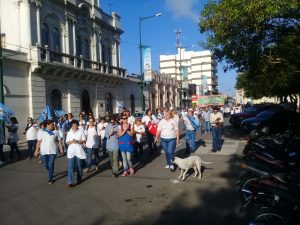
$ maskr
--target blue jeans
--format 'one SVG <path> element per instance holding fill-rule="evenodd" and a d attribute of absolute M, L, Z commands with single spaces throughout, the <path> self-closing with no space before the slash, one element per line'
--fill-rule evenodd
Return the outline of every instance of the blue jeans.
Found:
<path fill-rule="evenodd" d="M 70 184 L 74 184 L 74 171 L 76 168 L 77 172 L 77 183 L 79 183 L 81 182 L 82 174 L 82 160 L 79 158 L 75 156 L 72 158 L 68 158 L 67 161 L 67 166 L 68 172 L 67 183 Z"/>
<path fill-rule="evenodd" d="M 33 153 L 35 150 L 36 145 L 37 141 L 38 140 L 29 140 L 27 141 L 28 149 L 28 157 L 33 157 Z"/>
<path fill-rule="evenodd" d="M 89 170 L 91 168 L 92 160 L 92 156 L 94 152 L 95 158 L 95 166 L 98 166 L 100 160 L 99 157 L 99 150 L 97 149 L 91 148 L 87 148 L 86 151 L 87 155 L 86 162 L 86 166 Z"/>
<path fill-rule="evenodd" d="M 221 142 L 222 128 L 220 128 L 212 127 L 212 135 L 213 141 L 212 145 L 213 143 L 212 149 L 213 147 L 213 151 L 216 151 L 221 149 Z"/>
<path fill-rule="evenodd" d="M 186 150 L 192 152 L 192 153 L 196 151 L 196 132 L 195 130 L 191 131 L 192 130 L 186 130 Z"/>
<path fill-rule="evenodd" d="M 174 154 L 176 147 L 176 138 L 167 139 L 161 138 L 160 141 L 161 139 L 161 144 L 164 151 L 166 155 L 167 165 L 172 165 L 172 160 L 174 156 Z"/>
<path fill-rule="evenodd" d="M 54 164 L 56 156 L 56 154 L 49 154 L 45 155 L 41 155 L 43 163 L 48 172 L 48 182 L 53 181 L 54 168 Z"/>
<path fill-rule="evenodd" d="M 131 157 L 131 152 L 123 152 L 121 151 L 122 158 L 123 162 L 124 171 L 126 171 L 130 168 L 134 166 L 132 166 Z"/>
<path fill-rule="evenodd" d="M 205 121 L 205 131 L 209 133 L 211 130 L 211 126 L 209 121 Z"/>

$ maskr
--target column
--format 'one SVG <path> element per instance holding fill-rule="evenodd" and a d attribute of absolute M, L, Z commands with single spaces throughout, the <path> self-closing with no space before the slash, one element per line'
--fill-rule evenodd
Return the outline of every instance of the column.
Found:
<path fill-rule="evenodd" d="M 68 17 L 66 17 L 65 26 L 65 51 L 66 54 L 70 54 L 70 46 L 69 31 L 69 22 Z M 69 63 L 69 58 L 67 57 L 66 56 L 65 61 L 68 65 Z"/>
<path fill-rule="evenodd" d="M 91 51 L 93 55 L 92 56 L 92 61 L 97 61 L 97 34 L 96 30 L 94 30 L 93 39 L 92 47 L 92 51 Z"/>
<path fill-rule="evenodd" d="M 30 17 L 31 19 L 30 10 L 30 3 L 27 1 L 24 1 L 20 2 L 20 23 L 21 45 L 26 48 L 31 47 L 32 43 L 31 36 L 32 31 L 31 30 L 31 22 Z"/>
<path fill-rule="evenodd" d="M 121 63 L 120 48 L 120 42 L 117 42 L 117 67 L 121 67 Z"/>
<path fill-rule="evenodd" d="M 74 20 L 72 20 L 72 26 L 73 42 L 73 53 L 74 59 L 73 66 L 76 67 L 77 67 L 76 51 L 76 29 L 75 25 L 76 21 Z"/>
<path fill-rule="evenodd" d="M 40 18 L 40 7 L 42 6 L 40 1 L 37 1 L 36 4 L 36 11 L 37 27 L 37 43 L 39 47 L 41 44 L 41 33 Z"/>
<path fill-rule="evenodd" d="M 102 59 L 102 38 L 101 31 L 99 31 L 98 34 L 98 40 L 99 50 L 99 54 L 98 58 L 99 60 L 98 61 L 102 63 L 103 62 Z"/>

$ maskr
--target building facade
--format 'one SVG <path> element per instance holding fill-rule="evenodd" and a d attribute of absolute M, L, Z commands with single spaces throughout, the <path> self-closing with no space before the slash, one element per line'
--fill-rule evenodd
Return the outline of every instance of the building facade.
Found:
<path fill-rule="evenodd" d="M 179 47 L 176 55 L 160 55 L 160 72 L 177 78 L 182 90 L 182 101 L 191 101 L 191 95 L 203 95 L 218 94 L 218 78 L 216 74 L 216 67 L 217 65 L 214 59 L 213 54 L 209 51 L 186 51 L 184 47 Z"/>
<path fill-rule="evenodd" d="M 120 43 L 122 31 L 120 25 L 120 18 L 115 12 L 110 15 L 103 12 L 98 1 L 94 0 L 85 1 L 81 0 L 59 0 L 55 1 L 45 0 L 24 0 L 14 1 L 1 0 L 1 37 L 3 49 L 4 92 L 5 102 L 15 113 L 19 120 L 26 121 L 26 117 L 31 116 L 36 119 L 44 107 L 48 105 L 55 109 L 59 109 L 77 114 L 82 111 L 92 112 L 96 115 L 102 115 L 107 111 L 114 113 L 118 112 L 123 105 L 131 105 L 135 111 L 140 109 L 140 98 L 138 84 L 127 77 L 125 69 L 121 68 L 120 49 Z"/>

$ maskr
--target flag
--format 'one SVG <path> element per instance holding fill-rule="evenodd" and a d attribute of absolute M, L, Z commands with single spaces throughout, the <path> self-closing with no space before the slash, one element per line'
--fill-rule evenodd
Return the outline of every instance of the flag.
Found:
<path fill-rule="evenodd" d="M 45 121 L 47 119 L 53 119 L 54 117 L 52 112 L 49 106 L 47 104 L 44 109 L 40 115 L 39 114 L 38 120 L 43 121 Z"/>
<path fill-rule="evenodd" d="M 9 118 L 10 120 L 10 117 L 14 116 L 14 114 L 11 109 L 10 109 L 5 105 L 1 103 L 0 104 L 0 119 L 4 121 L 5 124 L 9 124 L 10 123 Z"/>
<path fill-rule="evenodd" d="M 56 117 L 60 117 L 65 115 L 66 114 L 67 114 L 65 111 L 61 110 L 54 110 L 54 113 Z"/>

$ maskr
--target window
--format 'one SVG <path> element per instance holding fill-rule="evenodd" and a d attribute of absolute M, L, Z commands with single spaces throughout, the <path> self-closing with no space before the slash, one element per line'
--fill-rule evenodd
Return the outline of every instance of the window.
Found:
<path fill-rule="evenodd" d="M 130 108 L 132 113 L 135 112 L 135 98 L 133 94 L 130 96 Z"/>
<path fill-rule="evenodd" d="M 86 112 L 87 113 L 93 112 L 92 111 L 90 105 L 90 97 L 88 92 L 86 91 L 88 90 L 84 90 L 82 94 L 81 103 L 82 101 L 82 111 Z"/>
<path fill-rule="evenodd" d="M 41 27 L 42 41 L 41 39 L 42 43 L 42 46 L 45 47 L 45 45 L 49 45 L 49 31 L 48 27 L 44 22 Z"/>
<path fill-rule="evenodd" d="M 113 113 L 113 98 L 111 94 L 109 92 L 106 96 L 106 112 L 107 110 L 110 114 Z"/>
<path fill-rule="evenodd" d="M 86 39 L 85 38 L 83 45 L 84 43 L 83 50 L 84 48 L 84 53 L 83 57 L 86 59 L 90 59 L 90 48 L 89 41 Z"/>
<path fill-rule="evenodd" d="M 52 31 L 53 44 L 52 48 L 53 47 L 52 49 L 59 52 L 61 50 L 60 45 L 61 40 L 60 33 L 59 29 L 56 26 Z"/>
<path fill-rule="evenodd" d="M 57 89 L 53 89 L 55 90 L 52 90 L 51 95 L 51 105 L 53 109 L 57 110 L 61 110 L 62 108 L 62 96 L 61 92 Z"/>

